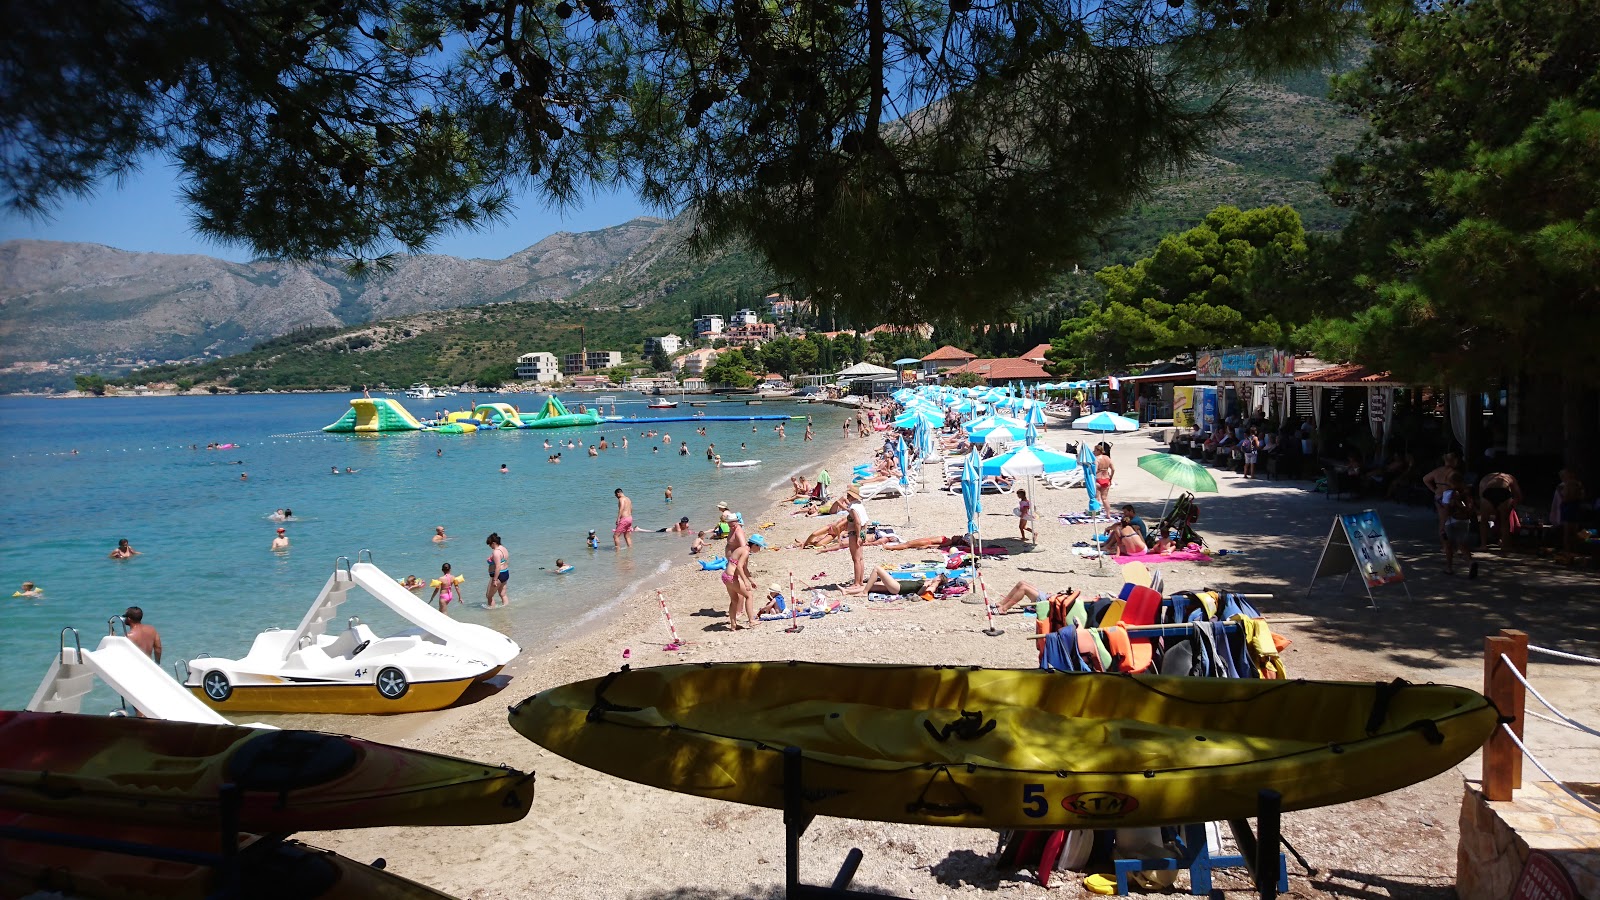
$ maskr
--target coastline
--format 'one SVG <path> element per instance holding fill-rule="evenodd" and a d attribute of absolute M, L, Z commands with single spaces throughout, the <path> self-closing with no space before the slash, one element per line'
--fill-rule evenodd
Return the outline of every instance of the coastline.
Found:
<path fill-rule="evenodd" d="M 535 771 L 538 788 L 531 815 L 517 824 L 449 831 L 398 828 L 315 834 L 306 840 L 363 861 L 385 856 L 391 870 L 464 898 L 586 897 L 670 899 L 780 896 L 784 872 L 782 813 L 640 786 L 578 766 L 521 738 L 507 725 L 505 708 L 540 690 L 617 670 L 689 662 L 776 660 L 1034 668 L 1033 620 L 1015 615 L 995 617 L 1002 636 L 984 636 L 983 606 L 950 600 L 879 603 L 847 597 L 853 611 L 808 621 L 797 635 L 774 622 L 740 633 L 722 630 L 726 599 L 719 580 L 690 563 L 673 567 L 604 616 L 513 662 L 503 691 L 448 710 L 399 718 L 306 716 L 302 725 Z M 1401 677 L 1471 686 L 1482 679 L 1474 642 L 1447 638 L 1428 645 L 1431 654 L 1394 654 L 1391 642 L 1347 639 L 1372 629 L 1366 598 L 1322 588 L 1314 601 L 1303 595 L 1331 514 L 1349 509 L 1294 482 L 1250 482 L 1219 473 L 1224 494 L 1205 496 L 1202 526 L 1213 547 L 1244 551 L 1210 561 L 1162 564 L 1168 591 L 1213 586 L 1275 595 L 1257 605 L 1267 617 L 1296 615 L 1273 630 L 1292 641 L 1284 656 L 1291 677 L 1373 681 Z M 821 818 L 801 839 L 801 878 L 826 885 L 851 846 L 866 851 L 854 889 L 917 897 L 1086 897 L 1080 878 L 1067 873 L 1048 891 L 1026 874 L 995 871 L 993 831 Z M 1363 801 L 1285 815 L 1284 833 L 1325 871 L 1368 872 L 1375 858 L 1398 859 L 1390 896 L 1423 898 L 1453 883 L 1461 780 L 1477 772 L 1475 759 L 1427 781 Z M 1048 590 L 1117 591 L 1123 581 L 1117 564 L 1077 558 L 1070 545 L 1091 536 L 1088 527 L 1059 524 L 1057 514 L 1082 510 L 1086 493 L 1076 488 L 1035 492 L 1042 535 L 1034 548 L 1018 544 L 1012 497 L 988 498 L 980 522 L 986 543 L 1013 547 L 1012 557 L 985 562 L 982 578 L 995 601 L 1020 578 Z M 1434 547 L 1431 511 L 1383 507 L 1396 552 L 1406 557 L 1413 602 L 1385 595 L 1384 620 L 1394 631 L 1437 633 L 1440 602 L 1459 612 L 1450 625 L 1481 633 L 1498 614 L 1492 601 L 1477 607 L 1465 581 L 1446 580 L 1419 559 Z M 963 532 L 966 518 L 959 497 L 938 491 L 943 475 L 929 466 L 921 494 L 867 502 L 868 514 L 912 537 Z M 757 583 L 794 581 L 833 597 L 850 578 L 849 553 L 784 550 L 760 552 L 751 560 Z M 1135 501 L 1148 518 L 1160 508 L 1168 488 L 1132 463 L 1155 446 L 1151 431 L 1111 437 L 1119 465 L 1112 501 Z M 778 548 L 822 524 L 774 502 L 747 523 L 776 522 L 762 533 Z M 823 461 L 842 491 L 852 464 L 863 461 L 882 438 L 849 441 Z M 1579 706 L 1593 705 L 1592 689 L 1551 665 L 1537 673 Z M 1305 878 L 1293 864 L 1291 888 L 1301 897 L 1332 897 L 1357 884 Z M 867 565 L 897 565 L 935 556 L 867 548 Z M 668 634 L 655 597 L 662 589 L 685 648 L 665 653 Z M 1244 891 L 1248 877 L 1238 869 L 1217 873 L 1217 888 Z M 1585 602 L 1576 587 L 1552 616 Z M 1055 447 L 1064 430 L 1050 427 L 1044 439 Z M 618 865 L 618 851 L 646 865 Z M 1572 761 L 1576 773 L 1593 763 L 1584 756 Z"/>

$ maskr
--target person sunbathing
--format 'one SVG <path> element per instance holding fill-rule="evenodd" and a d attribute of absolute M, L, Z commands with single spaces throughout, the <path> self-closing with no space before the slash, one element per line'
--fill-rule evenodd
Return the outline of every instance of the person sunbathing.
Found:
<path fill-rule="evenodd" d="M 864 536 L 860 543 L 864 546 L 881 546 L 900 542 L 900 538 L 893 527 L 874 523 L 868 525 L 864 531 Z"/>
<path fill-rule="evenodd" d="M 881 566 L 874 569 L 861 587 L 844 589 L 843 593 L 850 594 L 876 593 L 897 596 L 926 594 L 925 599 L 931 599 L 932 594 L 942 587 L 945 579 L 942 574 L 931 583 L 921 578 L 907 579 L 895 579 L 891 570 Z"/>
<path fill-rule="evenodd" d="M 960 549 L 966 550 L 971 548 L 970 538 L 966 535 L 952 535 L 950 536 L 931 536 L 906 540 L 901 542 L 884 544 L 884 549 L 889 550 L 924 549 L 936 548 L 940 550 Z"/>
<path fill-rule="evenodd" d="M 808 498 L 812 496 L 814 491 L 815 486 L 808 482 L 804 476 L 791 476 L 790 479 L 793 493 L 789 500 Z"/>
<path fill-rule="evenodd" d="M 996 612 L 1001 614 L 1009 612 L 1020 603 L 1033 603 L 1045 601 L 1057 597 L 1068 599 L 1077 596 L 1070 587 L 1064 591 L 1049 595 L 1025 580 L 1016 583 L 1007 593 L 996 607 Z"/>
<path fill-rule="evenodd" d="M 848 526 L 849 516 L 842 516 L 836 520 L 814 531 L 803 540 L 791 546 L 791 549 L 807 549 L 815 546 L 820 550 L 829 549 L 829 545 L 838 543 Z"/>

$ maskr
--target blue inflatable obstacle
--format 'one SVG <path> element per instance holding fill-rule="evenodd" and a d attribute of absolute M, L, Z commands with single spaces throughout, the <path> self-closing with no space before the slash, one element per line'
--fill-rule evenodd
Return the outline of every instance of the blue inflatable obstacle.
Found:
<path fill-rule="evenodd" d="M 774 415 L 736 416 L 709 415 L 705 416 L 674 416 L 641 418 L 635 417 L 607 416 L 605 422 L 650 423 L 697 422 L 713 422 L 786 421 L 805 418 L 804 416 Z"/>

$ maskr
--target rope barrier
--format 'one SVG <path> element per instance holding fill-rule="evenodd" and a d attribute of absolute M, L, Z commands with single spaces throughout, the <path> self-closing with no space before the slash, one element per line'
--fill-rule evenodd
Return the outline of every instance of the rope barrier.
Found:
<path fill-rule="evenodd" d="M 1560 788 L 1573 799 L 1594 813 L 1600 814 L 1600 807 L 1586 798 L 1574 791 L 1552 774 L 1528 749 L 1509 726 L 1503 723 L 1500 727 L 1510 739 L 1547 779 Z"/>
<path fill-rule="evenodd" d="M 1530 693 L 1552 712 L 1566 723 L 1578 730 L 1600 737 L 1600 732 L 1590 728 L 1566 715 L 1552 704 L 1532 686 L 1507 656 L 1502 653 L 1500 658 L 1506 665 L 1508 670 L 1523 686 Z"/>
<path fill-rule="evenodd" d="M 1593 733 L 1582 727 L 1574 725 L 1556 717 L 1548 716 L 1529 710 L 1525 710 L 1524 714 L 1530 717 L 1539 719 L 1547 722 L 1574 730 L 1586 733 Z"/>
<path fill-rule="evenodd" d="M 1530 644 L 1527 648 L 1530 652 L 1536 652 L 1565 659 L 1592 664 L 1600 665 L 1600 658 L 1595 658 L 1578 655 L 1536 646 Z"/>

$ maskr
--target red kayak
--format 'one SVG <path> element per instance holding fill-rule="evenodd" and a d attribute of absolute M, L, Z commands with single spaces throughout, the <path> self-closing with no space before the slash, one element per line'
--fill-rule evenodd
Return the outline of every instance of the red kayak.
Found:
<path fill-rule="evenodd" d="M 507 768 L 320 732 L 267 730 L 132 718 L 0 711 L 0 808 L 65 818 L 215 831 L 224 826 L 222 787 L 232 784 L 239 794 L 236 829 L 249 832 L 284 832 L 404 825 L 476 825 L 514 822 L 527 815 L 534 792 L 534 775 Z"/>

